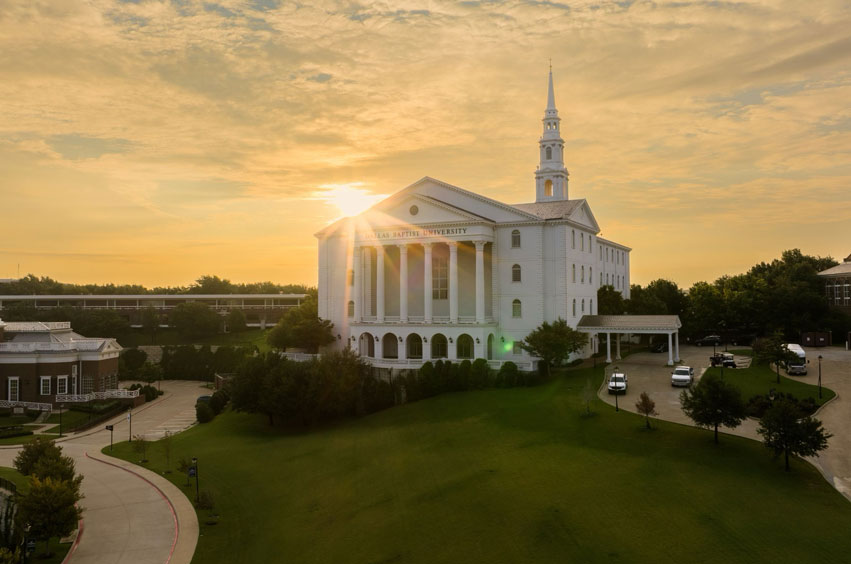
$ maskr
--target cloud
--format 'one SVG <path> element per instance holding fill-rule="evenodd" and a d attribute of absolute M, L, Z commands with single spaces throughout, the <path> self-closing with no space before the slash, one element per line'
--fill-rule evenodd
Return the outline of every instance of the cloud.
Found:
<path fill-rule="evenodd" d="M 130 150 L 132 144 L 127 139 L 111 139 L 88 137 L 76 134 L 52 135 L 48 140 L 48 145 L 67 159 L 74 160 L 97 158 L 105 154 L 124 153 Z"/>

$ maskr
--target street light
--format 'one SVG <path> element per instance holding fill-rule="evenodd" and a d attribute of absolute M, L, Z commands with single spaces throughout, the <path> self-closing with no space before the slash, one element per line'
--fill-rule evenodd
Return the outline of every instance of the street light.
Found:
<path fill-rule="evenodd" d="M 618 412 L 619 411 L 618 398 L 619 393 L 616 387 L 615 390 L 615 394 L 616 412 Z M 615 367 L 614 370 L 613 374 L 617 374 L 619 369 L 617 368 L 619 367 Z"/>
<path fill-rule="evenodd" d="M 819 363 L 818 366 L 818 390 L 819 398 L 821 401 L 822 397 L 821 376 L 821 367 L 822 355 L 819 355 L 818 358 Z"/>
<path fill-rule="evenodd" d="M 199 494 L 199 484 L 198 463 L 198 459 L 195 457 L 192 458 L 192 463 L 195 470 L 196 486 L 196 503 L 198 503 L 200 497 Z"/>

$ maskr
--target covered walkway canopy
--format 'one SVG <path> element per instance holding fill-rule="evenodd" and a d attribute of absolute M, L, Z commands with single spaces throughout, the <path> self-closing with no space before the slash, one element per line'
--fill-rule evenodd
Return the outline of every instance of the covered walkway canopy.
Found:
<path fill-rule="evenodd" d="M 679 362 L 679 348 L 678 331 L 682 325 L 678 316 L 674 315 L 584 315 L 576 326 L 578 331 L 590 334 L 606 334 L 607 338 L 606 345 L 606 361 L 611 363 L 611 334 L 668 334 L 668 364 L 673 365 L 675 361 Z M 616 358 L 620 360 L 620 339 L 616 338 Z"/>

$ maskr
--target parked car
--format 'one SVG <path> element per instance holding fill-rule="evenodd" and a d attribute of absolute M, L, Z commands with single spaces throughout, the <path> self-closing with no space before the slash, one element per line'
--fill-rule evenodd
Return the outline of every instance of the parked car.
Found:
<path fill-rule="evenodd" d="M 718 335 L 709 335 L 697 340 L 693 343 L 697 346 L 717 346 L 721 344 L 721 337 Z"/>
<path fill-rule="evenodd" d="M 721 353 L 717 353 L 709 357 L 711 366 L 722 366 L 726 368 L 737 368 L 736 362 L 733 353 Z"/>
<path fill-rule="evenodd" d="M 650 350 L 654 353 L 661 353 L 668 352 L 668 344 L 665 342 L 661 342 L 652 346 Z"/>
<path fill-rule="evenodd" d="M 628 384 L 628 378 L 626 374 L 622 373 L 612 373 L 608 382 L 608 394 L 615 394 L 626 393 Z"/>
<path fill-rule="evenodd" d="M 690 386 L 693 382 L 694 369 L 688 366 L 678 366 L 673 370 L 671 377 L 671 386 Z"/>

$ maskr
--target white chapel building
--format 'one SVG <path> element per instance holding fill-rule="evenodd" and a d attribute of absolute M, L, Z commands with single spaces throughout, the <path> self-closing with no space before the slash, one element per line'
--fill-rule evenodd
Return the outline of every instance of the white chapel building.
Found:
<path fill-rule="evenodd" d="M 535 173 L 535 200 L 529 203 L 506 204 L 426 176 L 355 217 L 343 218 L 318 232 L 318 316 L 333 322 L 338 348 L 351 347 L 377 368 L 415 368 L 428 360 L 486 358 L 495 367 L 508 360 L 529 371 L 536 361 L 516 344 L 543 322 L 563 318 L 574 328 L 582 316 L 597 314 L 597 289 L 608 284 L 629 298 L 631 248 L 599 237 L 600 227 L 585 199 L 568 199 L 568 172 L 564 164 L 564 147 L 550 70 L 547 103 L 539 145 L 540 163 Z M 590 347 L 580 355 L 590 354 Z"/>

